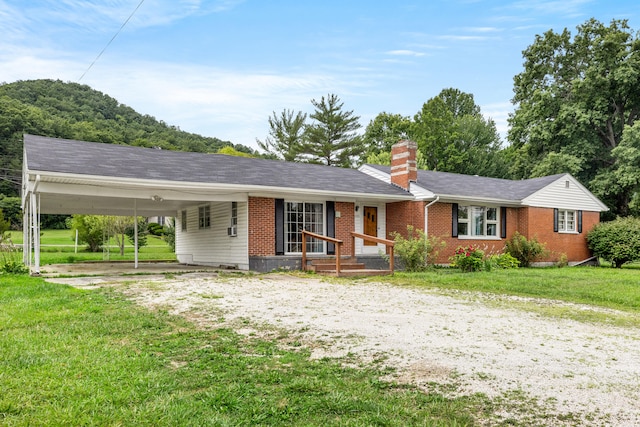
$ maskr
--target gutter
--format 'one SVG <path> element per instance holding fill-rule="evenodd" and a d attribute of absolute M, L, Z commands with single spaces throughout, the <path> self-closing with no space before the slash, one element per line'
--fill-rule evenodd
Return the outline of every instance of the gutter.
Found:
<path fill-rule="evenodd" d="M 435 199 L 429 203 L 424 207 L 424 232 L 426 237 L 428 237 L 428 208 L 439 201 L 441 196 L 437 195 Z"/>

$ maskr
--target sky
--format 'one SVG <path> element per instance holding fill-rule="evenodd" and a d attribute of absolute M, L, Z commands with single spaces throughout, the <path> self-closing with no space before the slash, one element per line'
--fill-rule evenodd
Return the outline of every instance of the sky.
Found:
<path fill-rule="evenodd" d="M 523 70 L 522 52 L 547 30 L 559 32 L 566 28 L 575 34 L 577 26 L 592 18 L 607 24 L 613 19 L 627 19 L 631 27 L 640 31 L 640 3 L 636 0 L 393 0 L 314 0 L 0 0 L 0 83 L 46 78 L 86 84 L 145 114 L 186 131 L 217 138 L 257 149 L 256 138 L 264 140 L 269 131 L 268 117 L 285 109 L 313 113 L 311 101 L 335 93 L 344 104 L 342 109 L 360 117 L 362 129 L 381 112 L 414 116 L 426 102 L 448 87 L 472 94 L 484 115 L 494 120 L 502 138 L 506 137 L 508 116 L 512 111 L 513 77 Z"/>

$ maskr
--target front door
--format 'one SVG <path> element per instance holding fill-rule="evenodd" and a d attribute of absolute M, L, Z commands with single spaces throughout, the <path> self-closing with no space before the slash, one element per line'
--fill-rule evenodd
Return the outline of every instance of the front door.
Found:
<path fill-rule="evenodd" d="M 364 234 L 376 237 L 378 236 L 377 228 L 377 207 L 371 207 L 365 206 L 364 209 L 364 225 L 363 223 Z M 376 246 L 377 243 L 369 241 L 365 241 L 364 244 L 366 246 Z"/>

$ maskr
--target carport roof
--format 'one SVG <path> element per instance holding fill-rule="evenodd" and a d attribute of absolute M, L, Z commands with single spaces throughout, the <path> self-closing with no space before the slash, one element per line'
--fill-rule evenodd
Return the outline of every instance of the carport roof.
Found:
<path fill-rule="evenodd" d="M 167 182 L 214 184 L 230 184 L 255 189 L 261 187 L 304 191 L 309 190 L 325 192 L 386 196 L 392 199 L 411 199 L 411 194 L 397 187 L 381 181 L 357 170 L 319 165 L 240 157 L 224 155 L 173 151 L 114 144 L 88 142 L 29 135 L 24 135 L 25 161 L 28 173 L 38 173 L 67 174 L 76 176 L 117 178 L 131 180 L 153 180 Z"/>

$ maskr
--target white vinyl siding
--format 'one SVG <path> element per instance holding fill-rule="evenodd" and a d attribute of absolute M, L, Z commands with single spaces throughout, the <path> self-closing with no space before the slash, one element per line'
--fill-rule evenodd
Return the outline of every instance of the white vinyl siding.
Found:
<path fill-rule="evenodd" d="M 236 266 L 240 269 L 247 270 L 249 265 L 248 256 L 248 208 L 247 202 L 237 202 L 237 237 L 229 237 L 228 232 L 229 223 L 232 212 L 232 202 L 211 202 L 210 207 L 210 227 L 205 229 L 199 229 L 199 205 L 187 209 L 187 228 L 189 232 L 184 233 L 176 228 L 176 253 L 179 262 L 216 266 Z"/>
<path fill-rule="evenodd" d="M 608 209 L 602 203 L 571 176 L 566 175 L 523 200 L 523 205 L 528 206 L 552 208 L 559 208 L 573 210 L 582 210 L 599 212 Z"/>

